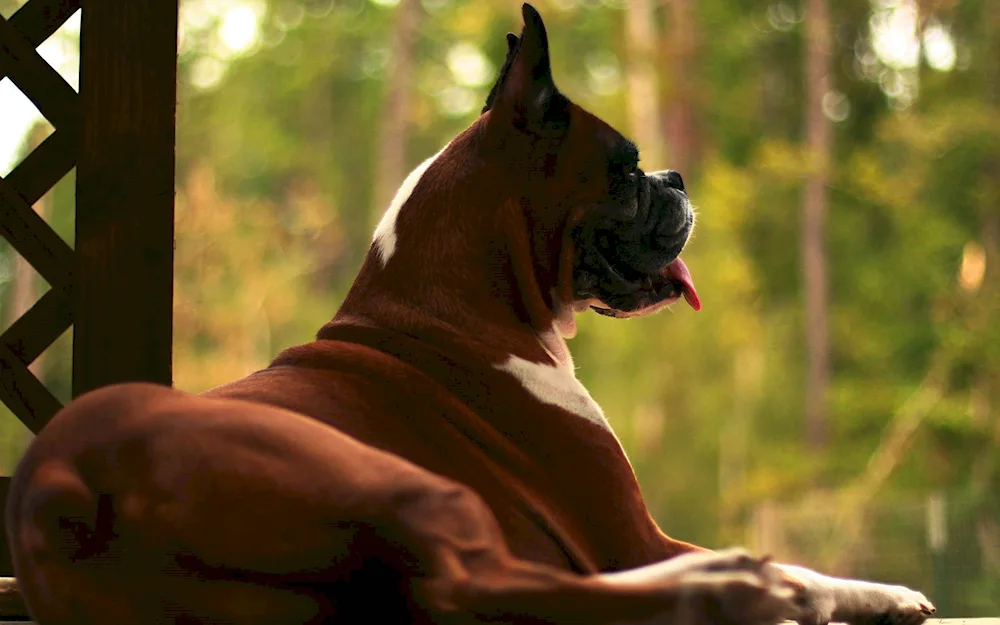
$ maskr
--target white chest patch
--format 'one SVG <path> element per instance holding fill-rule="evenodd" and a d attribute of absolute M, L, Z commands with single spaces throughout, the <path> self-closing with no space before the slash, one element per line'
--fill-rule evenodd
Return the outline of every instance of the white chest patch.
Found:
<path fill-rule="evenodd" d="M 435 160 L 447 149 L 448 144 L 436 154 L 428 158 L 419 165 L 408 175 L 395 195 L 375 230 L 373 242 L 384 267 L 388 262 L 396 249 L 397 239 L 396 226 L 399 213 L 403 206 L 410 197 L 423 175 Z"/>
<path fill-rule="evenodd" d="M 606 419 L 602 410 L 579 380 L 575 376 L 571 368 L 529 361 L 512 355 L 504 362 L 494 366 L 498 369 L 515 377 L 528 392 L 543 403 L 560 407 L 611 431 L 610 425 Z"/>

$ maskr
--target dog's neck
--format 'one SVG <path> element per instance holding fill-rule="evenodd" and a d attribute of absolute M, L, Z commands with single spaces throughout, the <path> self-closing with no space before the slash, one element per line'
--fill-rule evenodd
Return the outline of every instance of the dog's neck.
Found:
<path fill-rule="evenodd" d="M 416 334 L 447 332 L 468 342 L 468 337 L 527 361 L 572 366 L 564 336 L 574 332 L 573 309 L 561 303 L 558 275 L 568 272 L 564 255 L 548 241 L 532 240 L 519 199 L 511 196 L 503 176 L 492 170 L 488 162 L 469 159 L 458 162 L 452 154 L 475 154 L 476 125 L 449 144 L 453 147 L 434 157 L 446 163 L 427 160 L 407 179 L 379 227 L 372 248 L 333 323 L 359 323 Z"/>

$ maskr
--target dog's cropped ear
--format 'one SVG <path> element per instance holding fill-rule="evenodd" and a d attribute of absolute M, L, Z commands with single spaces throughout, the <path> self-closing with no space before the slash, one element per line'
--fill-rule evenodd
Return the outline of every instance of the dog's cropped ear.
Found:
<path fill-rule="evenodd" d="M 483 112 L 493 110 L 492 117 L 514 124 L 518 128 L 535 134 L 548 135 L 564 130 L 568 121 L 568 100 L 557 91 L 552 76 L 547 36 L 544 24 L 538 12 L 529 4 L 524 4 L 522 8 L 524 27 L 520 38 L 508 34 L 508 54 L 498 82 L 494 86 Z"/>
<path fill-rule="evenodd" d="M 513 33 L 507 33 L 506 38 L 508 46 L 507 57 L 507 61 L 506 65 L 509 65 L 509 62 L 513 60 L 514 53 L 516 52 L 520 39 Z"/>
<path fill-rule="evenodd" d="M 510 69 L 512 63 L 516 55 L 520 39 L 512 33 L 507 33 L 506 38 L 508 47 L 505 61 L 498 76 L 497 80 L 491 89 L 481 113 L 485 113 L 493 107 L 500 89 Z"/>

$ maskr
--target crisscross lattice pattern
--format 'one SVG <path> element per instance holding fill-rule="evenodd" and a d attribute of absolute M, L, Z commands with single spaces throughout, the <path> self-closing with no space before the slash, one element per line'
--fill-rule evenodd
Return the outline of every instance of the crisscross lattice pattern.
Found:
<path fill-rule="evenodd" d="M 37 52 L 36 48 L 80 8 L 80 0 L 30 0 L 8 20 L 0 16 L 0 79 L 9 78 L 34 104 L 56 130 L 24 159 L 6 178 L 0 177 L 0 233 L 51 286 L 50 290 L 0 336 L 0 398 L 27 427 L 36 433 L 60 407 L 60 403 L 27 367 L 72 324 L 72 300 L 74 252 L 31 207 L 76 165 L 79 118 L 78 94 Z"/>

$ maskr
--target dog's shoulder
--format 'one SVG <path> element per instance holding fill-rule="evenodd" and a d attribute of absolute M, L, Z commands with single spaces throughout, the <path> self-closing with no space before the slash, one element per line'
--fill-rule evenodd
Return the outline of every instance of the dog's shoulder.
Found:
<path fill-rule="evenodd" d="M 326 421 L 323 411 L 366 412 L 377 411 L 380 406 L 392 407 L 394 413 L 406 404 L 406 396 L 419 396 L 425 401 L 439 396 L 443 401 L 451 396 L 443 389 L 435 389 L 436 382 L 418 369 L 391 354 L 369 346 L 346 341 L 319 340 L 283 350 L 268 367 L 243 378 L 208 391 L 203 395 L 219 398 L 228 398 L 275 405 Z"/>

